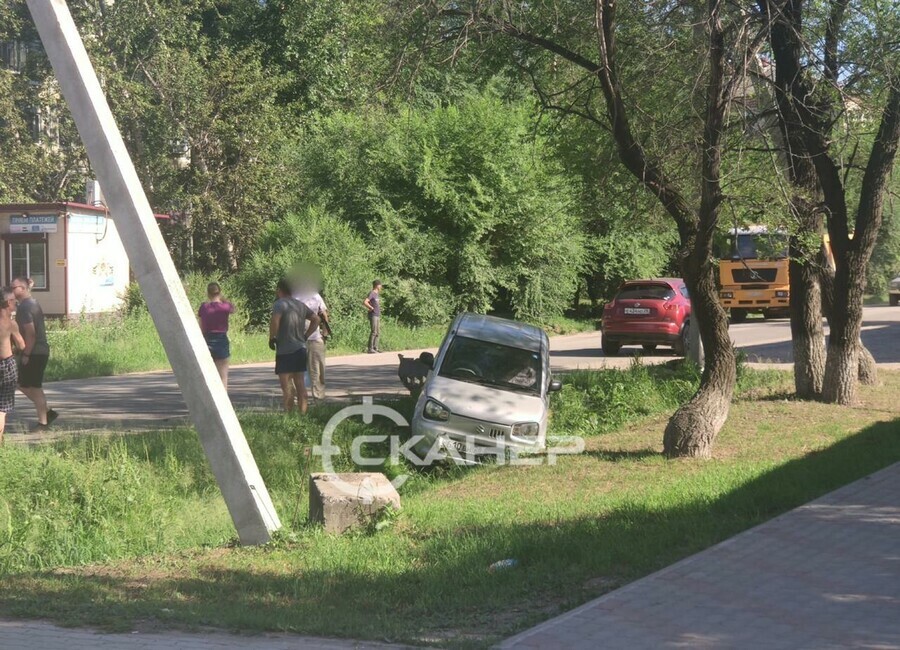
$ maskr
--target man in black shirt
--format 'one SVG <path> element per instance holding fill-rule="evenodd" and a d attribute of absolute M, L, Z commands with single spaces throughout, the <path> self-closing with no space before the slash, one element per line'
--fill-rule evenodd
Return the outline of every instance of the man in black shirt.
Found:
<path fill-rule="evenodd" d="M 29 280 L 23 277 L 15 277 L 10 285 L 18 303 L 15 317 L 26 346 L 20 357 L 19 387 L 23 394 L 35 404 L 38 421 L 37 429 L 46 429 L 59 415 L 53 410 L 48 408 L 46 398 L 42 386 L 44 372 L 49 358 L 50 350 L 46 335 L 44 317 L 40 304 L 31 296 Z"/>

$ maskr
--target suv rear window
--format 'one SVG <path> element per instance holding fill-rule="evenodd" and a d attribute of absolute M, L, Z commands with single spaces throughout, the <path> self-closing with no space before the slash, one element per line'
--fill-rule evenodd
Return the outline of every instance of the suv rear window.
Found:
<path fill-rule="evenodd" d="M 653 284 L 637 284 L 629 285 L 623 288 L 618 295 L 616 299 L 651 299 L 668 300 L 676 296 L 675 291 L 667 285 Z"/>

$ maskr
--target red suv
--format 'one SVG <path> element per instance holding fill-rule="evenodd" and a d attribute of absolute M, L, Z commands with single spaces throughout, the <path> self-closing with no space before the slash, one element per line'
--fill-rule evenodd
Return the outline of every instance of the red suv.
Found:
<path fill-rule="evenodd" d="M 691 310 L 691 305 L 687 289 L 683 280 L 675 278 L 626 281 L 620 288 L 615 298 L 605 305 L 601 324 L 602 334 L 602 350 L 606 356 L 616 356 L 623 345 L 641 344 L 646 352 L 654 350 L 658 345 L 671 346 L 677 355 L 684 355 Z"/>

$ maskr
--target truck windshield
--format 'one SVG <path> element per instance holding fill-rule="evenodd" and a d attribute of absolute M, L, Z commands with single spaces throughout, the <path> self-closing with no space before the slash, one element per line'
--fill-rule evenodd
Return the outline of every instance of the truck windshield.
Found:
<path fill-rule="evenodd" d="M 736 243 L 732 250 L 732 259 L 782 259 L 788 257 L 788 239 L 786 234 L 737 234 Z"/>

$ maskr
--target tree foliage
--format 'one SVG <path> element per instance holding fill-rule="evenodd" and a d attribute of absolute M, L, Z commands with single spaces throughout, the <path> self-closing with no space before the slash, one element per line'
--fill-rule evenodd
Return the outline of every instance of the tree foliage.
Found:
<path fill-rule="evenodd" d="M 571 199 L 574 181 L 548 153 L 545 140 L 533 132 L 529 105 L 508 105 L 489 93 L 471 96 L 453 106 L 419 110 L 371 111 L 365 115 L 341 113 L 320 120 L 308 133 L 298 151 L 298 167 L 304 171 L 306 192 L 367 233 L 379 272 L 407 295 L 398 308 L 409 313 L 412 321 L 439 320 L 458 310 L 505 310 L 527 319 L 560 314 L 570 301 L 586 258 L 577 205 Z M 417 313 L 411 303 L 430 300 L 433 304 Z"/>
<path fill-rule="evenodd" d="M 692 236 L 691 219 L 671 219 L 674 213 L 697 215 L 705 198 L 727 224 L 784 220 L 789 208 L 782 187 L 773 181 L 771 142 L 759 136 L 772 94 L 766 75 L 734 85 L 724 128 L 716 135 L 723 191 L 716 195 L 701 183 L 708 143 L 709 6 L 635 3 L 548 2 L 518 5 L 500 1 L 356 3 L 349 0 L 203 0 L 123 2 L 73 0 L 72 10 L 154 209 L 173 216 L 163 228 L 181 270 L 220 275 L 262 273 L 258 250 L 272 250 L 271 232 L 310 227 L 365 244 L 358 277 L 378 275 L 389 284 L 385 304 L 407 323 L 438 323 L 458 309 L 490 310 L 537 320 L 561 313 L 585 288 L 595 303 L 610 297 L 622 279 L 677 273 Z M 26 64 L 13 72 L 0 67 L 0 201 L 78 199 L 92 173 L 21 0 L 0 1 L 0 42 L 18 42 L 27 51 Z M 867 120 L 836 119 L 832 135 L 847 163 L 848 195 L 853 201 L 858 155 L 874 140 L 874 115 L 892 74 L 876 43 L 897 43 L 891 7 L 852 0 L 835 52 Z M 871 286 L 898 255 L 887 224 L 870 275 Z M 748 43 L 740 25 L 750 16 L 723 5 L 720 12 L 729 44 Z M 833 2 L 808 4 L 806 30 L 824 35 Z M 752 51 L 736 45 L 725 59 L 724 82 L 754 57 Z M 824 37 L 811 40 L 803 64 L 811 67 L 828 46 Z M 615 79 L 603 73 L 603 41 L 612 46 Z M 621 107 L 627 108 L 631 145 L 621 139 Z M 276 255 L 305 255 L 308 243 L 295 242 Z M 818 83 L 816 98 L 841 91 Z M 598 32 L 598 15 L 609 29 Z M 610 97 L 611 80 L 620 95 Z"/>
<path fill-rule="evenodd" d="M 331 313 L 338 319 L 360 312 L 362 299 L 370 289 L 375 270 L 371 262 L 371 249 L 360 235 L 345 221 L 330 213 L 321 206 L 312 206 L 301 212 L 287 214 L 283 220 L 268 223 L 258 240 L 255 249 L 234 279 L 236 286 L 246 298 L 249 319 L 257 325 L 267 322 L 279 278 L 290 276 L 297 266 L 301 264 L 321 268 L 323 293 Z"/>

